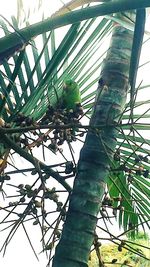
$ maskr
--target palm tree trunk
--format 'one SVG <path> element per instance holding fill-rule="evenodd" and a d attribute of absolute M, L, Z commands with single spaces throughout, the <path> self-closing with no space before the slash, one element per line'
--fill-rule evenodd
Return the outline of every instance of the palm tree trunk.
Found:
<path fill-rule="evenodd" d="M 111 161 L 113 157 L 116 145 L 118 131 L 115 126 L 124 108 L 128 91 L 130 59 L 133 39 L 133 32 L 130 31 L 118 25 L 114 25 L 114 28 L 110 46 L 102 67 L 93 114 L 90 122 L 90 126 L 105 125 L 107 126 L 100 130 L 89 130 L 83 147 L 80 154 L 80 158 L 78 164 L 78 168 L 74 183 L 73 191 L 70 198 L 70 202 L 60 241 L 56 248 L 56 252 L 53 262 L 53 267 L 87 267 L 87 265 L 90 250 L 94 237 L 94 233 L 97 222 L 97 216 L 100 208 L 103 195 L 105 189 L 106 181 L 109 171 Z M 109 125 L 114 125 L 113 127 Z"/>

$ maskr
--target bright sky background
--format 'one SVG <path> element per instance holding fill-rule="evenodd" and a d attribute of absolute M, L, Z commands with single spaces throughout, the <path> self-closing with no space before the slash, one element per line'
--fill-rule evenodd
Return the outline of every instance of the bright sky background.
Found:
<path fill-rule="evenodd" d="M 40 260 L 40 262 L 37 261 L 30 247 L 26 237 L 21 228 L 17 232 L 12 240 L 9 245 L 4 258 L 2 255 L 2 253 L 0 253 L 0 267 L 11 267 L 9 266 L 22 267 L 32 266 L 37 267 L 45 267 L 47 263 L 47 258 L 46 260 L 45 254 L 42 253 L 38 255 Z M 0 0 L 0 6 L 1 4 L 0 13 L 1 14 L 8 19 L 9 19 L 12 15 L 17 14 L 17 9 L 16 0 Z M 59 0 L 43 0 L 44 4 L 44 8 L 43 8 L 45 15 L 46 16 L 50 16 L 52 14 L 62 6 L 62 2 Z M 34 11 L 35 3 L 39 2 L 36 0 L 24 0 L 27 10 L 30 5 L 30 7 L 32 16 L 32 20 L 29 20 L 33 22 L 33 23 L 38 21 L 41 14 L 39 15 L 36 9 Z M 41 251 L 41 247 L 39 244 L 39 240 L 42 236 L 39 236 L 39 230 L 37 226 L 35 226 L 35 229 L 33 226 L 29 234 L 30 235 L 32 235 L 32 241 L 34 238 L 34 245 L 36 246 L 35 249 L 37 253 Z M 6 230 L 6 234 L 4 231 L 3 234 L 4 241 L 6 237 L 8 232 Z M 64 0 L 63 2 L 67 3 L 68 1 Z M 28 179 L 32 179 L 31 175 Z M 22 164 L 22 162 L 20 159 L 20 164 Z M 0 235 L 2 239 L 2 232 Z M 1 245 L 3 243 L 1 242 L 0 242 Z M 30 163 L 29 166 L 31 167 Z M 29 228 L 28 231 L 29 233 Z"/>
<path fill-rule="evenodd" d="M 15 235 L 9 245 L 7 250 L 6 255 L 3 259 L 1 253 L 0 256 L 0 266 L 3 267 L 8 267 L 12 266 L 19 267 L 25 267 L 29 266 L 40 267 L 45 267 L 46 263 L 45 255 L 41 254 L 39 256 L 40 260 L 39 264 L 35 258 L 24 233 L 20 230 Z M 11 15 L 16 14 L 16 0 L 0 0 L 0 14 L 1 14 L 8 19 L 9 19 Z M 59 0 L 44 0 L 44 11 L 46 16 L 48 16 L 55 12 L 57 10 L 62 6 L 62 2 Z M 35 10 L 35 13 L 33 8 L 37 2 L 37 0 L 27 0 L 25 1 L 27 9 L 29 5 L 30 5 L 32 17 L 32 21 L 34 22 L 39 20 L 39 16 L 37 10 Z M 38 228 L 34 227 L 36 228 L 32 228 L 31 232 L 32 236 L 35 240 L 35 244 L 37 239 L 37 246 L 35 250 L 40 252 L 41 248 L 38 244 L 39 244 L 39 236 L 38 231 L 35 230 Z M 146 79 L 147 72 L 145 72 L 145 77 Z M 65 3 L 70 2 L 64 0 Z M 5 236 L 5 231 L 4 233 L 4 238 Z M 149 58 L 150 60 L 150 55 Z"/>
<path fill-rule="evenodd" d="M 40 256 L 40 262 L 37 261 L 30 247 L 26 237 L 25 236 L 21 229 L 16 233 L 16 234 L 8 247 L 8 249 L 4 258 L 3 258 L 1 253 L 0 255 L 0 266 L 3 267 L 8 267 L 13 266 L 18 267 L 22 266 L 23 267 L 31 266 L 38 267 L 45 267 L 47 262 L 45 255 L 44 256 L 42 252 L 39 256 Z M 13 15 L 16 14 L 17 10 L 16 0 L 0 0 L 0 14 L 1 14 L 8 19 Z M 62 5 L 61 1 L 57 0 L 44 0 L 44 11 L 47 17 L 53 13 L 61 7 Z M 35 230 L 34 232 L 32 227 L 32 233 L 31 233 L 34 239 L 36 245 L 36 239 L 37 241 L 37 246 L 36 251 L 40 252 L 41 250 L 41 246 L 38 246 L 39 242 L 39 232 L 35 226 Z M 23 2 L 25 2 L 27 9 L 29 5 L 33 12 L 34 11 L 33 8 L 37 2 L 37 0 L 27 0 Z M 35 10 L 37 11 L 32 13 L 32 17 L 33 21 L 34 22 L 39 20 L 37 14 L 38 16 L 37 10 Z M 6 237 L 5 233 L 4 232 L 4 237 Z M 65 1 L 63 2 L 67 2 L 69 1 Z M 2 237 L 2 232 L 1 235 Z"/>
<path fill-rule="evenodd" d="M 6 1 L 0 0 L 1 6 L 1 14 L 7 17 L 7 18 L 11 16 L 12 15 L 16 14 L 17 10 L 17 0 L 4 0 Z M 45 13 L 47 13 L 47 15 L 50 15 L 60 8 L 60 7 L 64 5 L 62 4 L 61 0 L 54 0 L 56 1 L 50 0 L 43 0 L 44 8 L 43 8 Z M 30 8 L 32 11 L 35 9 L 35 7 L 39 1 L 37 0 L 27 0 L 25 1 L 24 2 L 25 7 L 27 10 L 30 6 Z M 62 1 L 65 3 L 70 2 L 67 0 Z M 36 9 L 37 11 L 38 7 L 36 7 Z"/>

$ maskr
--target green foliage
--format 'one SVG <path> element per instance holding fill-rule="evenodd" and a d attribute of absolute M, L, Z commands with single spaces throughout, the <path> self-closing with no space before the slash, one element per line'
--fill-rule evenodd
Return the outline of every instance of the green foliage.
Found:
<path fill-rule="evenodd" d="M 107 244 L 103 244 L 100 248 L 100 254 L 103 261 L 105 267 L 109 267 L 109 266 L 113 267 L 117 267 L 118 265 L 123 267 L 128 266 L 141 267 L 141 266 L 145 267 L 149 267 L 150 259 L 148 260 L 141 257 L 135 253 L 123 247 L 121 251 L 118 251 L 118 246 L 114 244 L 108 243 L 110 244 L 105 243 Z M 150 242 L 149 237 L 146 241 L 143 237 L 143 233 L 140 232 L 137 237 L 133 242 L 131 245 L 130 240 L 127 241 L 129 241 L 129 245 L 138 252 L 142 253 L 144 257 L 149 258 L 150 253 L 150 249 L 149 248 Z M 98 259 L 96 255 L 95 251 L 91 253 L 91 258 L 89 262 L 89 267 L 97 267 L 99 266 Z M 116 258 L 116 265 L 115 263 L 111 264 L 111 263 L 114 259 L 114 263 Z"/>
<path fill-rule="evenodd" d="M 105 18 L 92 18 L 99 14 L 107 14 L 124 9 L 149 5 L 149 1 L 118 1 L 76 11 L 60 18 L 55 19 L 55 25 L 53 20 L 38 23 L 37 27 L 38 31 L 34 32 L 35 27 L 30 25 L 23 31 L 19 31 L 17 22 L 15 18 L 11 21 L 15 30 L 13 35 L 8 35 L 9 25 L 4 21 L 0 21 L 5 37 L 0 39 L 0 56 L 1 60 L 0 83 L 0 116 L 2 129 L 0 135 L 1 140 L 0 149 L 0 165 L 1 169 L 0 186 L 3 195 L 5 196 L 3 189 L 9 177 L 5 174 L 7 162 L 14 166 L 10 177 L 14 171 L 17 175 L 23 172 L 17 165 L 13 165 L 8 158 L 12 150 L 33 164 L 32 171 L 39 175 L 37 180 L 41 180 L 41 170 L 44 183 L 50 176 L 55 178 L 68 192 L 72 191 L 67 179 L 75 176 L 76 170 L 76 160 L 73 154 L 73 149 L 69 143 L 81 139 L 89 126 L 78 129 L 81 117 L 88 119 L 91 115 L 100 69 L 105 52 L 105 44 L 112 29 L 113 21 L 126 26 L 126 19 L 123 14 L 118 18 L 113 16 Z M 130 236 L 135 237 L 139 225 L 150 227 L 149 220 L 150 211 L 149 206 L 150 184 L 149 180 L 150 160 L 149 117 L 149 85 L 141 86 L 134 96 L 134 102 L 129 100 L 119 119 L 119 124 L 114 126 L 119 128 L 117 147 L 108 177 L 108 184 L 107 202 L 103 201 L 103 207 L 105 211 L 102 218 L 107 225 L 108 219 L 105 212 L 111 209 L 119 224 Z M 65 220 L 67 201 L 62 208 L 55 189 L 52 195 L 50 187 L 43 188 L 41 184 L 38 188 L 35 178 L 30 192 L 23 186 L 17 201 L 11 202 L 4 209 L 7 213 L 4 223 L 9 216 L 18 214 L 12 212 L 11 208 L 16 209 L 21 206 L 27 205 L 27 209 L 22 212 L 22 216 L 14 220 L 16 224 L 12 224 L 10 235 L 12 237 L 25 218 L 32 215 L 33 225 L 39 225 L 43 236 L 44 226 L 40 224 L 39 218 L 43 216 L 45 221 L 44 208 L 40 206 L 42 202 L 36 202 L 35 193 L 46 196 L 48 200 L 53 201 L 61 219 Z M 54 129 L 62 126 L 54 124 L 58 118 L 57 103 L 64 101 L 65 107 L 70 110 L 76 102 L 81 102 L 85 113 L 77 118 L 77 122 L 72 129 Z M 42 152 L 46 148 L 49 152 L 60 153 L 65 163 L 48 166 L 36 158 L 33 148 L 38 146 L 42 147 Z M 62 153 L 62 147 L 55 146 L 60 139 L 60 135 L 64 137 L 63 142 L 68 143 L 71 160 Z M 62 40 L 58 38 L 59 34 L 55 28 L 70 23 L 73 19 L 76 23 L 66 28 Z M 64 81 L 69 89 L 75 88 L 75 94 L 71 96 L 64 92 L 63 87 Z M 51 236 L 52 247 L 57 239 L 58 225 L 56 225 Z M 106 125 L 96 125 L 94 129 L 97 133 Z M 41 209 L 40 215 L 34 214 L 38 204 Z M 48 128 L 48 132 L 43 131 L 43 120 Z M 35 39 L 31 39 L 30 32 L 34 35 L 41 33 Z M 123 256 L 128 258 L 129 254 L 123 249 Z M 68 77 L 74 81 L 68 87 Z M 11 185 L 18 192 L 18 185 Z M 87 16 L 92 19 L 81 22 Z M 133 26 L 129 18 L 127 26 Z M 141 100 L 141 95 L 148 95 L 145 99 Z M 61 172 L 65 173 L 66 180 L 61 176 Z M 112 248 L 112 251 L 118 255 L 117 249 Z M 4 243 L 4 251 L 9 242 Z M 134 54 L 134 59 L 137 58 L 138 52 Z M 31 171 L 27 167 L 24 172 Z M 46 115 L 49 121 L 44 121 Z M 33 200 L 30 206 L 30 196 Z M 67 124 L 72 121 L 67 119 Z M 54 154 L 49 154 L 51 159 Z M 56 130 L 54 134 L 49 132 Z M 70 112 L 67 117 L 71 117 Z M 64 121 L 60 121 L 64 126 Z"/>

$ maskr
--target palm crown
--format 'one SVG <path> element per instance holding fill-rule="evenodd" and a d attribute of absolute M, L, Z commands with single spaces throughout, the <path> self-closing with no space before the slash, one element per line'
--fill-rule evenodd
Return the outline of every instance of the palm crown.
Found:
<path fill-rule="evenodd" d="M 105 46 L 108 46 L 108 40 L 114 24 L 119 24 L 134 31 L 134 24 L 131 19 L 122 13 L 119 17 L 111 15 L 104 17 L 92 18 L 94 10 L 100 10 L 100 5 L 91 7 L 87 8 L 90 19 L 80 22 L 80 10 L 73 13 L 74 15 L 74 24 L 67 26 L 65 35 L 60 42 L 56 41 L 57 37 L 57 27 L 65 25 L 67 19 L 71 22 L 71 17 L 69 13 L 63 17 L 53 18 L 53 23 L 49 25 L 49 21 L 45 20 L 34 26 L 30 25 L 20 31 L 17 20 L 13 17 L 11 24 L 14 30 L 14 34 L 8 34 L 10 25 L 5 19 L 1 20 L 1 24 L 5 37 L 0 39 L 0 57 L 1 61 L 0 84 L 0 105 L 1 131 L 0 135 L 1 139 L 0 149 L 1 163 L 1 189 L 3 193 L 3 187 L 8 177 L 6 166 L 8 164 L 12 149 L 21 156 L 33 164 L 35 172 L 41 175 L 41 171 L 45 173 L 45 176 L 53 176 L 66 190 L 70 192 L 71 188 L 67 180 L 62 179 L 61 174 L 52 167 L 49 168 L 43 161 L 39 163 L 35 156 L 34 151 L 28 148 L 35 141 L 35 146 L 40 145 L 47 140 L 51 142 L 48 148 L 53 153 L 63 153 L 59 146 L 53 150 L 54 140 L 57 134 L 60 142 L 60 131 L 61 125 L 57 125 L 56 120 L 57 104 L 60 100 L 65 102 L 65 107 L 72 108 L 71 101 L 76 102 L 81 102 L 84 113 L 77 118 L 78 122 L 75 126 L 75 128 L 79 127 L 80 120 L 84 122 L 91 117 L 95 103 L 95 96 L 98 82 L 101 89 L 100 96 L 108 90 L 104 80 L 100 80 L 99 74 L 103 59 L 106 53 Z M 140 84 L 137 91 L 132 92 L 128 94 L 128 101 L 117 119 L 117 123 L 114 128 L 119 127 L 119 131 L 117 139 L 117 144 L 113 158 L 111 161 L 108 176 L 107 187 L 103 201 L 103 207 L 112 207 L 113 213 L 117 218 L 120 226 L 123 226 L 125 231 L 130 232 L 133 236 L 140 225 L 149 227 L 149 197 L 150 193 L 149 186 L 149 167 L 150 158 L 148 130 L 149 132 L 149 98 L 145 98 L 141 99 L 141 95 L 147 94 L 149 85 Z M 73 149 L 70 142 L 80 139 L 88 127 L 80 126 L 81 132 L 69 132 L 74 138 L 68 141 L 68 134 L 64 125 L 63 139 L 67 142 L 71 152 L 72 159 L 68 161 L 63 154 L 65 162 L 66 173 L 74 175 L 76 171 L 76 163 L 73 154 Z M 136 62 L 139 51 L 134 41 L 134 45 L 131 55 L 130 74 L 130 82 L 134 88 L 134 80 L 137 69 Z M 80 91 L 72 97 L 67 95 L 62 89 L 67 76 L 77 83 L 72 84 Z M 108 3 L 105 10 L 105 14 L 110 14 L 114 7 L 112 3 Z M 93 129 L 97 133 L 106 125 L 95 125 Z M 45 114 L 48 114 L 48 123 L 44 124 L 40 123 Z M 36 199 L 32 191 L 19 187 L 28 195 L 33 194 L 32 198 Z M 20 221 L 24 220 L 27 212 L 23 211 Z M 55 192 L 53 201 L 59 206 Z M 55 129 L 55 132 L 50 140 L 49 133 Z M 16 173 L 21 171 L 15 162 Z M 133 1 L 133 8 L 131 4 L 130 9 L 135 8 L 136 1 Z M 140 28 L 141 22 L 137 22 L 135 27 Z M 44 128 L 48 128 L 47 132 L 42 132 Z M 143 4 L 139 0 L 139 8 Z M 25 135 L 30 131 L 30 135 Z M 42 44 L 42 48 L 38 47 Z M 44 194 L 48 194 L 46 190 Z M 38 37 L 33 38 L 38 34 Z M 9 217 L 11 213 L 9 210 Z"/>

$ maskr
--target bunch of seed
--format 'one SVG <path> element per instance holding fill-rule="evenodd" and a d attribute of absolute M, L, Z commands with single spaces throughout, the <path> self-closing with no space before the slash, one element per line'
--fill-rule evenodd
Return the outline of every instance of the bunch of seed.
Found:
<path fill-rule="evenodd" d="M 51 142 L 48 148 L 56 152 L 58 150 L 58 146 L 62 145 L 65 141 L 69 142 L 76 141 L 76 134 L 77 128 L 80 124 L 80 119 L 83 114 L 83 109 L 80 103 L 78 103 L 73 111 L 73 109 L 67 110 L 68 109 L 63 109 L 57 108 L 59 109 L 54 109 L 53 107 L 49 106 L 47 111 L 45 115 L 40 122 L 40 125 L 54 124 L 57 127 L 53 130 L 52 135 Z M 65 125 L 68 125 L 68 128 L 64 127 Z"/>

